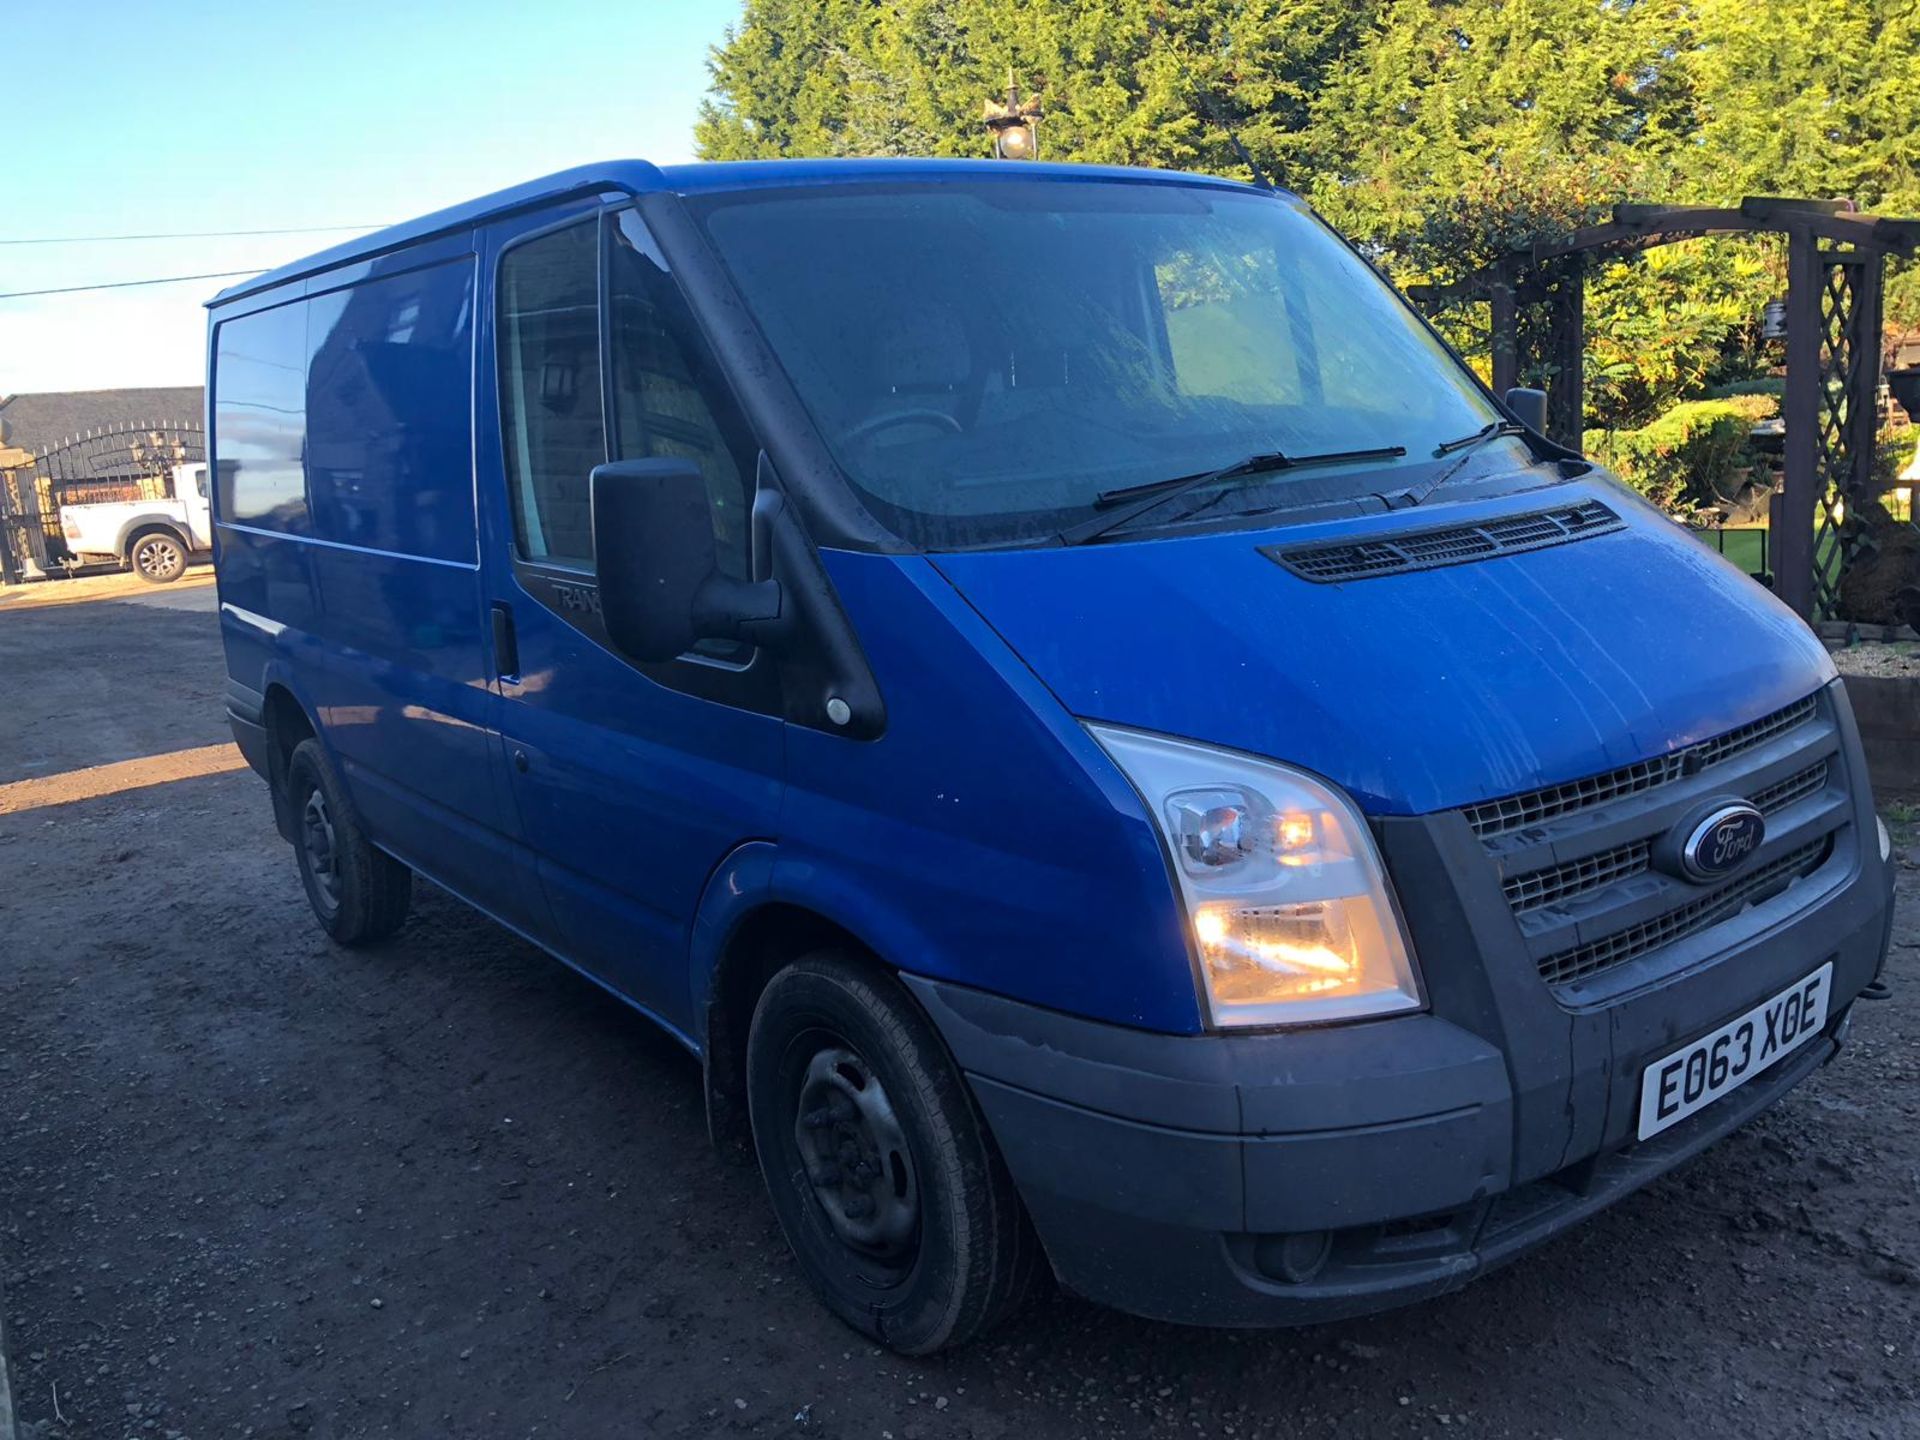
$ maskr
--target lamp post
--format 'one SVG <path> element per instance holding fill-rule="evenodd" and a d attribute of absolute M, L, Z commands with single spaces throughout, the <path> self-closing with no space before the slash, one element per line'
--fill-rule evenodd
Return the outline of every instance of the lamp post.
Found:
<path fill-rule="evenodd" d="M 1037 123 L 1043 112 L 1039 99 L 1022 99 L 1009 66 L 1007 96 L 1005 102 L 989 99 L 984 102 L 983 113 L 984 122 L 992 135 L 994 159 L 1031 160 L 1037 158 Z"/>

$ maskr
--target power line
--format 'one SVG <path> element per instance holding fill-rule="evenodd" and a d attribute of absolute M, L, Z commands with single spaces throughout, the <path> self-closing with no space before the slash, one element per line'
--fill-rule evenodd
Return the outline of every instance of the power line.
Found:
<path fill-rule="evenodd" d="M 321 226 L 194 232 L 165 232 L 130 234 L 11 238 L 0 238 L 0 246 L 163 240 L 190 238 L 217 238 L 373 230 L 385 227 L 378 225 L 325 225 Z"/>
<path fill-rule="evenodd" d="M 18 292 L 0 292 L 0 300 L 28 297 L 166 284 L 209 279 L 256 275 L 264 272 L 257 268 L 252 269 L 105 283 L 62 287 Z"/>

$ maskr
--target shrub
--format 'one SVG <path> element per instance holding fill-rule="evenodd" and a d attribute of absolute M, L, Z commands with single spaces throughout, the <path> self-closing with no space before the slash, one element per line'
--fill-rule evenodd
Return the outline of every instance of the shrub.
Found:
<path fill-rule="evenodd" d="M 1784 396 L 1785 381 L 1781 376 L 1763 376 L 1706 387 L 1702 392 L 1702 398 L 1715 399 L 1749 396 L 1771 396 L 1778 400 Z"/>
<path fill-rule="evenodd" d="M 1890 426 L 1881 428 L 1877 434 L 1874 467 L 1876 493 L 1883 493 L 1900 483 L 1899 477 L 1904 470 L 1920 453 L 1915 444 L 1920 438 L 1920 428 L 1910 427 L 1897 429 Z"/>
<path fill-rule="evenodd" d="M 1757 394 L 1678 403 L 1644 428 L 1625 431 L 1588 431 L 1582 441 L 1587 455 L 1610 469 L 1660 507 L 1680 516 L 1732 499 L 1740 488 L 1740 472 L 1755 463 L 1750 438 L 1752 425 L 1777 413 L 1777 401 L 1771 395 Z"/>

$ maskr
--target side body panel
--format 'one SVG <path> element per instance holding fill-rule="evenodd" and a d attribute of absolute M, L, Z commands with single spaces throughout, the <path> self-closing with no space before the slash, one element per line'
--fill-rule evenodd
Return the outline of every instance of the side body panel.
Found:
<path fill-rule="evenodd" d="M 204 548 L 204 533 L 196 533 L 186 506 L 174 499 L 101 502 L 60 507 L 62 534 L 68 548 L 76 554 L 121 555 L 134 531 L 158 524 L 174 531 L 193 548 Z"/>
<path fill-rule="evenodd" d="M 510 896 L 507 842 L 514 825 L 497 772 L 493 692 L 484 653 L 471 446 L 471 377 L 477 274 L 470 238 L 461 235 L 338 269 L 215 312 L 210 405 L 223 630 L 233 681 L 257 694 L 284 683 L 317 724 L 377 842 L 468 894 Z"/>
<path fill-rule="evenodd" d="M 888 728 L 879 739 L 863 743 L 799 727 L 789 732 L 789 801 L 769 892 L 823 910 L 905 970 L 1128 1025 L 1190 1033 L 1200 1024 L 1185 935 L 1161 849 L 1135 794 L 1091 739 L 925 559 L 826 551 L 826 565 L 867 650 L 887 702 Z"/>

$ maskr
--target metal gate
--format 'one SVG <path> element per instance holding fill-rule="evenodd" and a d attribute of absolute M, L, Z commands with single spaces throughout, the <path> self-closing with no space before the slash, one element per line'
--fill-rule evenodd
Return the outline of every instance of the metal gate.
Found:
<path fill-rule="evenodd" d="M 205 461 L 205 435 L 197 421 L 174 421 L 155 424 L 123 423 L 76 436 L 35 454 L 32 463 L 0 475 L 0 578 L 10 584 L 49 573 L 72 561 L 61 534 L 58 514 L 62 505 L 164 498 L 172 496 L 172 470 L 178 465 Z"/>

